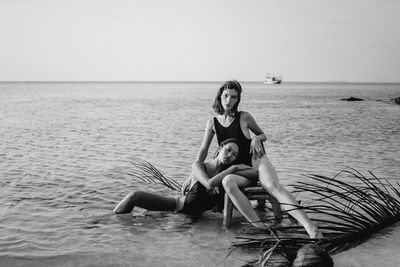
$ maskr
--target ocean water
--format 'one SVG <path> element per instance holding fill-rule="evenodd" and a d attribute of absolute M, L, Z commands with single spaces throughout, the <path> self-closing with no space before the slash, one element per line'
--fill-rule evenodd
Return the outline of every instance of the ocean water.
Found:
<path fill-rule="evenodd" d="M 192 163 L 200 146 L 207 119 L 214 115 L 211 106 L 220 83 L 0 83 L 0 266 L 241 266 L 258 257 L 258 252 L 241 249 L 231 250 L 231 245 L 237 236 L 253 229 L 236 213 L 233 226 L 228 230 L 222 229 L 222 214 L 209 212 L 195 222 L 185 215 L 166 212 L 148 212 L 139 209 L 132 215 L 113 215 L 112 208 L 127 194 L 135 190 L 144 189 L 165 194 L 176 194 L 161 186 L 148 186 L 122 173 L 131 166 L 132 156 L 148 160 L 166 176 L 181 182 L 189 175 Z M 282 184 L 288 185 L 302 179 L 304 174 L 334 175 L 341 170 L 351 167 L 365 174 L 371 170 L 376 176 L 400 182 L 400 107 L 389 100 L 400 96 L 400 84 L 355 84 L 291 83 L 269 86 L 259 83 L 243 83 L 243 93 L 240 109 L 250 111 L 269 138 L 266 144 L 267 154 L 275 166 Z M 396 224 L 374 235 L 366 242 L 352 249 L 334 256 L 336 266 L 400 266 L 400 260 L 397 255 L 400 244 L 400 224 Z M 339 100 L 351 96 L 363 98 L 363 102 L 349 102 Z M 216 147 L 215 139 L 208 155 L 211 157 Z"/>

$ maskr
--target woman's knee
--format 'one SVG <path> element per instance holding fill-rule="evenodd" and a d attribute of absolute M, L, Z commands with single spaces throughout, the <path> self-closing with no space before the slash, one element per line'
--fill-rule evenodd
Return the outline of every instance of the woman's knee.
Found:
<path fill-rule="evenodd" d="M 237 188 L 238 188 L 238 185 L 234 175 L 228 174 L 230 175 L 225 176 L 222 181 L 222 184 L 226 192 L 230 192 L 232 189 Z"/>
<path fill-rule="evenodd" d="M 263 187 L 269 192 L 273 194 L 275 192 L 276 192 L 280 191 L 281 187 L 281 186 L 278 180 L 274 179 L 270 179 L 266 178 L 267 179 L 260 179 L 260 182 Z"/>

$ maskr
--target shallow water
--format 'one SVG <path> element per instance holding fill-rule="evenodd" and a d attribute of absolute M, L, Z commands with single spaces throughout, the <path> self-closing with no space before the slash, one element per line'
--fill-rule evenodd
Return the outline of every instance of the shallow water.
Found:
<path fill-rule="evenodd" d="M 221 229 L 222 217 L 217 213 L 208 213 L 196 223 L 182 214 L 137 211 L 132 215 L 114 215 L 111 211 L 118 201 L 129 192 L 149 187 L 120 173 L 130 166 L 130 156 L 137 156 L 151 162 L 164 174 L 181 182 L 186 178 L 201 142 L 206 120 L 213 115 L 211 107 L 218 83 L 2 83 L 0 87 L 0 215 L 0 266 L 88 266 L 155 266 L 240 266 L 257 257 L 258 251 L 235 250 L 224 260 L 230 252 L 230 245 L 236 236 L 251 229 L 238 214 L 232 228 L 226 231 Z M 376 176 L 398 181 L 400 176 L 400 106 L 390 103 L 390 99 L 400 96 L 400 84 L 288 84 L 269 86 L 259 83 L 245 83 L 241 109 L 250 111 L 268 136 L 267 153 L 274 164 L 283 184 L 289 184 L 301 179 L 303 174 L 333 175 L 344 168 L 352 167 L 364 173 L 371 170 Z M 364 244 L 335 256 L 336 266 L 393 266 L 400 265 L 396 256 L 400 226 L 396 225 L 375 235 Z M 363 98 L 363 102 L 348 102 L 339 100 L 352 96 Z M 152 187 L 153 191 L 171 194 L 170 190 L 160 187 Z M 210 150 L 210 157 L 216 147 L 215 141 Z"/>

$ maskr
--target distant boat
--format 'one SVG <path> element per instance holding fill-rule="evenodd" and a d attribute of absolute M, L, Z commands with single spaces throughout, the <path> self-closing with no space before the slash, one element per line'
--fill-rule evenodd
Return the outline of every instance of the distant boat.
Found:
<path fill-rule="evenodd" d="M 265 79 L 264 82 L 266 84 L 281 84 L 282 82 L 282 78 L 279 76 L 271 76 L 268 74 Z"/>

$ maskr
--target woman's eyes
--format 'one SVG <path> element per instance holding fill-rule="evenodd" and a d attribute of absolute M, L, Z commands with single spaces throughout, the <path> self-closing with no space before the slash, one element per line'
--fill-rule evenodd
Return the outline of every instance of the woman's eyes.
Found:
<path fill-rule="evenodd" d="M 233 156 L 237 156 L 239 154 L 235 152 L 231 154 L 233 154 Z M 230 152 L 233 150 L 230 148 L 228 148 L 227 151 Z"/>
<path fill-rule="evenodd" d="M 233 149 L 228 147 L 226 148 L 226 152 L 228 152 L 228 153 L 233 151 Z M 235 151 L 231 154 L 236 157 L 238 156 L 238 153 Z"/>
<path fill-rule="evenodd" d="M 237 96 L 233 95 L 231 95 L 230 98 L 233 99 L 237 99 Z M 224 98 L 228 98 L 230 96 L 228 94 L 224 94 L 223 96 Z"/>

